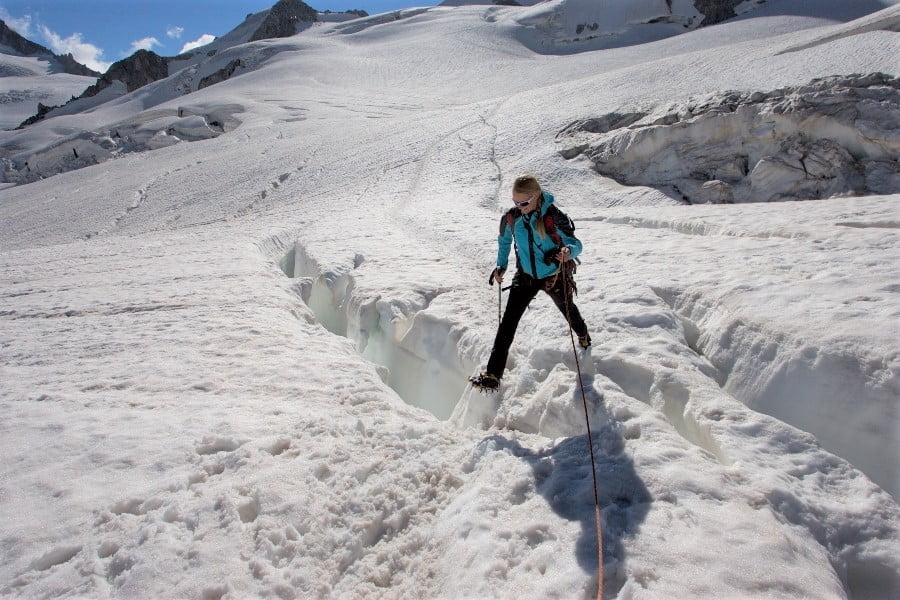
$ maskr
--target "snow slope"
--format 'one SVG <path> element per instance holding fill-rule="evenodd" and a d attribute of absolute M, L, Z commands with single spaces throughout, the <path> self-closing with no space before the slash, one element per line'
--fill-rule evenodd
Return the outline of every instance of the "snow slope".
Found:
<path fill-rule="evenodd" d="M 544 296 L 536 299 L 520 324 L 500 396 L 484 399 L 465 390 L 465 377 L 485 363 L 497 323 L 497 291 L 485 283 L 494 261 L 496 228 L 517 173 L 533 171 L 573 218 L 585 247 L 577 299 L 595 344 L 582 366 L 598 464 L 606 598 L 889 598 L 900 592 L 897 395 L 900 390 L 897 194 L 766 204 L 683 206 L 653 188 L 623 186 L 596 173 L 590 160 L 563 158 L 556 136 L 569 124 L 627 106 L 676 102 L 725 90 L 767 91 L 827 76 L 879 72 L 897 76 L 898 33 L 841 22 L 843 3 L 822 0 L 814 13 L 762 14 L 660 40 L 568 55 L 538 55 L 522 39 L 539 35 L 516 23 L 521 7 L 438 7 L 315 27 L 287 40 L 257 42 L 228 50 L 265 59 L 227 81 L 181 96 L 177 74 L 82 114 L 55 117 L 20 132 L 0 134 L 0 144 L 50 158 L 122 128 L 136 145 L 91 164 L 51 168 L 44 179 L 0 190 L 0 447 L 6 459 L 0 470 L 0 594 L 11 597 L 393 598 L 594 597 L 597 581 L 593 496 L 580 390 L 564 320 Z M 213 122 L 223 125 L 215 136 L 187 135 Z M 162 134 L 174 138 L 156 147 L 146 141 Z"/>
<path fill-rule="evenodd" d="M 59 72 L 51 62 L 46 59 L 18 56 L 6 52 L 0 47 L 0 122 L 0 129 L 13 129 L 37 112 L 38 102 L 48 106 L 59 105 L 78 95 L 94 82 L 94 78 Z"/>

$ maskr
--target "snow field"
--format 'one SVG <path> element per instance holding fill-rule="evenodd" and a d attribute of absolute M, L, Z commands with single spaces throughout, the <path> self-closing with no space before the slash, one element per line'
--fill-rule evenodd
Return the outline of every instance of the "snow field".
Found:
<path fill-rule="evenodd" d="M 212 139 L 146 151 L 4 191 L 0 207 L 1 433 L 0 507 L 18 518 L 1 530 L 0 594 L 153 597 L 592 597 L 597 581 L 592 489 L 579 386 L 563 317 L 542 295 L 525 314 L 513 347 L 502 393 L 487 403 L 446 383 L 484 365 L 497 323 L 496 289 L 485 284 L 495 258 L 493 243 L 514 175 L 533 169 L 575 222 L 586 248 L 577 299 L 595 343 L 582 365 L 600 480 L 607 598 L 879 598 L 899 587 L 897 501 L 889 495 L 892 460 L 884 459 L 896 408 L 882 399 L 896 393 L 896 196 L 761 205 L 676 207 L 656 189 L 623 187 L 599 177 L 587 162 L 561 158 L 555 136 L 569 123 L 635 103 L 731 89 L 766 90 L 830 74 L 885 70 L 895 64 L 895 33 L 873 31 L 774 58 L 773 51 L 821 38 L 842 26 L 796 16 L 742 21 L 647 45 L 568 57 L 531 56 L 493 18 L 510 12 L 481 8 L 431 10 L 346 35 L 297 36 L 296 52 L 281 52 L 256 70 L 194 93 L 190 106 L 240 106 L 238 127 Z M 147 97 L 139 94 L 86 114 L 36 126 L 35 139 L 56 127 L 142 121 Z M 834 363 L 841 365 L 839 387 L 828 383 Z M 166 116 L 184 101 L 154 106 Z M 808 410 L 788 410 L 795 395 Z"/>
<path fill-rule="evenodd" d="M 48 106 L 60 105 L 77 95 L 94 82 L 94 78 L 59 72 L 51 73 L 52 65 L 48 60 L 28 57 L 24 57 L 3 53 L 0 57 L 0 105 L 3 109 L 0 115 L 0 129 L 13 129 L 37 112 L 38 102 Z"/>
<path fill-rule="evenodd" d="M 790 363 L 804 364 L 811 340 L 798 353 L 797 345 L 779 329 L 780 335 L 767 337 L 766 351 L 784 357 L 769 367 L 770 357 L 756 355 L 759 346 L 752 343 L 728 345 L 735 364 L 726 371 L 721 360 L 705 348 L 721 341 L 715 332 L 733 332 L 736 326 L 754 329 L 756 324 L 742 325 L 742 319 L 727 314 L 722 322 L 707 326 L 698 309 L 690 310 L 666 289 L 634 283 L 632 273 L 607 273 L 602 304 L 591 300 L 599 294 L 591 276 L 591 262 L 582 267 L 582 295 L 589 307 L 605 306 L 605 315 L 588 317 L 589 323 L 600 323 L 597 346 L 587 364 L 585 381 L 595 426 L 614 422 L 621 423 L 621 432 L 606 429 L 600 439 L 628 439 L 637 445 L 656 428 L 675 431 L 676 437 L 699 450 L 705 473 L 717 462 L 727 477 L 759 493 L 747 501 L 754 506 L 774 498 L 783 498 L 778 515 L 789 520 L 805 519 L 796 503 L 815 496 L 824 476 L 828 486 L 836 485 L 826 473 L 846 472 L 850 467 L 821 450 L 815 438 L 800 436 L 789 428 L 746 410 L 722 389 L 735 373 L 738 383 L 727 389 L 736 397 L 750 403 L 740 378 L 761 371 L 759 386 L 768 387 L 771 400 L 765 408 L 783 420 L 816 432 L 828 447 L 833 440 L 844 448 L 830 447 L 839 454 L 853 445 L 857 465 L 867 464 L 872 476 L 885 475 L 890 486 L 891 472 L 881 470 L 884 444 L 893 444 L 891 420 L 896 414 L 883 396 L 896 386 L 896 368 L 881 375 L 865 371 L 840 371 L 841 387 L 815 384 L 820 393 L 803 396 L 817 403 L 791 413 L 780 406 L 793 404 L 796 395 L 785 391 L 783 381 L 790 381 L 789 390 L 832 376 L 827 363 L 812 364 L 813 371 L 795 373 Z M 565 326 L 552 305 L 538 301 L 523 320 L 522 331 L 532 332 L 526 349 L 516 343 L 511 359 L 511 380 L 501 398 L 465 395 L 449 421 L 458 426 L 492 427 L 535 434 L 541 438 L 583 440 L 583 418 L 571 354 L 561 338 Z M 658 224 L 641 217 L 611 217 L 609 227 L 616 229 L 631 225 L 659 240 L 660 245 L 675 245 L 670 236 L 688 238 L 677 242 L 686 256 L 708 256 L 702 247 L 711 236 L 721 252 L 730 243 L 734 249 L 724 254 L 755 256 L 742 246 L 753 246 L 757 256 L 748 268 L 756 270 L 784 252 L 783 244 L 796 239 L 806 240 L 810 231 L 819 231 L 820 224 L 794 228 L 781 225 L 782 210 L 752 206 L 747 209 L 755 215 L 754 227 L 728 225 L 728 219 L 735 218 L 735 208 L 718 207 L 694 220 Z M 853 579 L 862 591 L 872 584 L 875 588 L 894 585 L 883 554 L 871 561 L 847 552 L 838 564 L 840 577 Z M 336 320 L 343 322 L 366 319 L 360 302 L 352 300 L 354 294 L 366 295 L 362 285 L 345 286 L 346 281 L 333 287 L 340 290 L 337 301 L 332 297 L 329 311 L 317 311 L 335 321 L 334 311 L 350 310 L 350 315 L 340 313 Z M 603 239 L 607 253 L 633 253 L 636 248 L 651 247 L 629 235 L 618 241 L 608 232 L 597 232 L 603 221 L 583 222 L 582 240 Z M 888 266 L 891 260 L 875 261 L 871 251 L 891 251 L 891 227 L 886 232 L 867 241 L 868 252 L 858 254 L 868 261 Z M 743 473 L 748 461 L 765 472 L 794 474 L 797 480 L 763 477 L 760 481 Z M 877 220 L 880 200 L 853 200 L 856 210 Z M 802 264 L 807 254 L 798 251 L 789 255 L 799 271 L 822 269 L 816 262 Z M 640 520 L 631 516 L 623 518 L 622 536 L 638 529 Z M 609 467 L 615 476 L 603 472 L 603 487 L 615 488 L 620 467 Z M 833 209 L 838 220 L 846 211 L 846 201 L 826 201 L 823 205 Z M 633 421 L 635 405 L 652 416 L 650 428 L 639 420 Z M 613 418 L 608 414 L 610 403 L 623 398 L 632 408 L 618 410 Z M 873 403 L 867 411 L 859 411 L 858 404 L 847 405 L 844 401 L 848 397 Z M 728 281 L 752 281 L 748 274 L 739 270 L 729 273 Z M 882 285 L 884 275 L 875 272 L 862 283 L 869 286 Z M 872 427 L 886 423 L 882 436 L 869 442 Z M 834 421 L 843 425 L 843 435 L 834 437 L 828 433 Z M 685 581 L 685 594 L 704 594 L 703 590 Z M 604 509 L 604 523 L 615 522 L 615 510 Z M 618 465 L 620 451 L 600 453 Z M 839 483 L 831 493 L 843 495 L 854 493 Z M 583 531 L 578 543 L 589 546 L 594 537 Z M 769 232 L 763 211 L 771 213 L 775 229 Z M 824 547 L 832 545 L 823 530 L 816 534 Z M 610 582 L 615 582 L 616 564 L 608 563 Z M 684 482 L 668 482 L 663 489 L 680 489 Z M 858 439 L 847 446 L 848 431 L 857 431 Z M 856 573 L 877 574 L 878 584 Z M 844 361 L 853 365 L 857 355 L 851 352 Z M 820 592 L 827 596 L 837 592 L 828 586 Z M 786 445 L 789 458 L 774 448 Z M 856 393 L 847 396 L 847 386 L 856 386 Z M 866 340 L 877 334 L 874 330 L 865 330 Z M 759 516 L 754 512 L 746 517 L 748 524 Z M 816 509 L 815 513 L 824 518 L 828 509 Z M 425 360 L 438 360 L 439 355 L 431 356 L 420 354 Z M 833 405 L 828 412 L 823 411 L 823 401 Z M 857 313 L 853 322 L 859 327 L 861 313 Z M 491 595 L 494 591 L 485 587 L 480 593 Z M 633 269 L 640 263 L 622 261 Z M 761 441 L 750 443 L 751 438 L 762 435 Z M 637 342 L 634 336 L 647 337 L 647 341 Z M 775 552 L 787 556 L 790 550 L 782 549 Z M 873 315 L 872 324 L 880 322 L 879 315 Z M 627 209 L 631 214 L 645 212 L 638 209 Z M 610 546 L 615 546 L 616 536 L 610 536 Z M 641 252 L 650 261 L 655 254 Z M 583 519 L 591 521 L 590 513 L 584 512 Z M 745 292 L 752 294 L 755 290 L 745 285 Z M 786 581 L 797 576 L 785 573 Z M 624 579 L 612 586 L 625 586 Z M 866 413 L 878 416 L 868 421 Z M 641 473 L 650 467 L 642 463 Z M 828 287 L 817 292 L 829 294 Z M 426 308 L 415 320 L 428 313 Z M 761 572 L 748 576 L 761 578 Z M 808 288 L 798 293 L 809 295 Z M 727 220 L 717 224 L 716 217 Z M 582 556 L 581 564 L 590 562 Z"/>
<path fill-rule="evenodd" d="M 145 269 L 134 272 L 110 270 L 106 259 L 137 249 L 121 238 L 88 248 L 78 244 L 18 256 L 20 267 L 33 259 L 31 275 L 21 269 L 15 293 L 29 298 L 28 309 L 5 313 L 4 346 L 14 356 L 28 340 L 56 338 L 72 326 L 81 332 L 81 345 L 56 347 L 41 360 L 4 369 L 4 381 L 33 381 L 44 391 L 40 397 L 19 399 L 20 410 L 4 424 L 4 441 L 22 427 L 47 432 L 39 460 L 61 466 L 71 477 L 60 479 L 48 471 L 23 466 L 28 447 L 4 447 L 10 459 L 7 474 L 22 482 L 22 493 L 8 499 L 27 498 L 31 488 L 52 490 L 55 500 L 41 507 L 43 523 L 54 523 L 54 513 L 74 509 L 85 517 L 42 535 L 23 522 L 12 558 L 19 566 L 6 593 L 26 588 L 36 577 L 50 594 L 73 591 L 64 570 L 51 568 L 65 564 L 91 575 L 80 590 L 92 594 L 104 590 L 143 595 L 146 577 L 163 578 L 178 595 L 212 594 L 236 567 L 228 562 L 208 577 L 184 581 L 173 565 L 183 560 L 216 562 L 209 553 L 246 544 L 262 580 L 270 569 L 275 586 L 321 594 L 377 540 L 406 528 L 401 515 L 407 509 L 416 523 L 423 510 L 402 507 L 413 498 L 374 502 L 358 508 L 328 504 L 343 501 L 336 491 L 353 481 L 363 499 L 398 494 L 397 486 L 372 482 L 375 491 L 361 484 L 379 473 L 391 480 L 411 476 L 410 485 L 433 478 L 417 468 L 404 475 L 391 468 L 399 451 L 407 461 L 413 451 L 403 439 L 424 440 L 432 426 L 404 425 L 382 460 L 369 444 L 384 430 L 378 425 L 366 436 L 366 400 L 380 402 L 385 389 L 371 367 L 369 380 L 343 358 L 330 367 L 318 361 L 319 377 L 289 375 L 298 367 L 287 356 L 299 352 L 307 336 L 284 324 L 305 319 L 303 303 L 270 283 L 279 280 L 247 241 L 210 241 L 198 252 L 196 234 L 188 237 L 166 235 L 154 242 L 141 241 Z M 265 477 L 283 480 L 285 473 L 277 468 L 255 484 L 257 475 L 232 490 L 230 473 L 269 473 L 276 460 L 298 461 L 302 467 L 296 478 L 304 496 L 317 486 L 330 491 L 308 517 L 317 521 L 326 510 L 347 530 L 320 540 L 336 556 L 334 565 L 320 565 L 322 575 L 305 582 L 295 574 L 281 582 L 279 565 L 288 564 L 300 535 L 280 523 L 275 506 L 289 501 L 289 489 L 269 495 Z M 363 469 L 348 454 L 346 468 L 324 439 L 362 436 L 358 450 L 373 461 Z M 334 401 L 360 407 L 359 418 L 341 417 L 336 424 L 317 410 L 317 395 L 327 405 Z M 223 281 L 232 289 L 234 302 L 226 306 L 203 296 Z M 54 365 L 76 364 L 81 377 L 54 385 Z M 46 534 L 76 541 L 44 553 L 29 550 L 43 545 Z M 307 546 L 313 546 L 317 528 L 293 516 Z M 324 344 L 352 358 L 352 347 L 325 332 Z M 256 407 L 237 408 L 244 393 L 268 399 Z M 303 442 L 273 421 L 285 422 L 292 413 Z M 336 373 L 350 369 L 353 378 L 338 386 L 326 384 Z M 433 477 L 436 487 L 455 484 L 438 468 Z M 87 288 L 108 299 L 102 307 L 88 301 Z M 285 357 L 281 364 L 258 360 L 261 355 Z M 179 298 L 177 305 L 153 302 L 155 297 Z M 65 311 L 52 309 L 68 292 Z M 67 250 L 69 260 L 45 260 Z M 105 420 L 114 427 L 107 433 L 96 427 Z M 427 459 L 428 471 L 446 459 Z M 268 300 L 256 295 L 264 289 L 274 293 Z M 71 287 L 68 278 L 76 278 L 86 286 Z M 257 534 L 247 533 L 262 515 Z M 136 577 L 132 588 L 119 577 Z M 317 324 L 310 335 L 323 338 Z M 133 558 L 137 550 L 151 562 Z M 229 389 L 233 381 L 245 390 Z M 180 382 L 174 390 L 165 382 Z M 183 403 L 193 408 L 182 414 Z"/>

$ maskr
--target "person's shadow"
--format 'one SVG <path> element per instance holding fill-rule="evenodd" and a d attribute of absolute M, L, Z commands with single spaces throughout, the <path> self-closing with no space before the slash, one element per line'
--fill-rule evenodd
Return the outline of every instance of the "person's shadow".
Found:
<path fill-rule="evenodd" d="M 607 414 L 601 395 L 594 391 L 592 375 L 585 375 L 584 379 L 588 408 L 592 416 L 591 425 L 601 518 L 604 565 L 604 597 L 615 597 L 627 581 L 623 567 L 625 556 L 623 539 L 637 534 L 649 510 L 652 497 L 636 472 L 632 461 L 625 452 L 625 443 L 618 423 Z M 581 522 L 581 533 L 574 550 L 579 566 L 593 577 L 585 590 L 586 597 L 593 597 L 596 592 L 598 566 L 596 525 L 591 460 L 586 434 L 567 438 L 550 448 L 534 452 L 522 446 L 516 441 L 495 433 L 480 442 L 505 450 L 527 462 L 533 471 L 535 488 L 547 501 L 556 514 L 568 520 Z M 582 402 L 580 391 L 577 387 L 572 401 Z"/>

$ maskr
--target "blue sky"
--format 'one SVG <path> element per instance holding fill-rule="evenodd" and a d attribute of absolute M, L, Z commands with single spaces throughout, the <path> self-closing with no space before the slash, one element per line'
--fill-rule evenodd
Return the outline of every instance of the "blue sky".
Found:
<path fill-rule="evenodd" d="M 278 0 L 0 0 L 0 18 L 20 34 L 61 54 L 72 52 L 77 60 L 98 71 L 105 71 L 109 64 L 125 57 L 142 48 L 151 49 L 161 55 L 170 56 L 178 54 L 190 43 L 208 43 L 202 36 L 221 36 L 240 24 L 248 14 L 270 8 Z M 307 0 L 307 4 L 318 10 L 344 11 L 350 9 L 361 9 L 373 14 L 413 6 L 426 6 L 438 4 L 439 0 Z"/>

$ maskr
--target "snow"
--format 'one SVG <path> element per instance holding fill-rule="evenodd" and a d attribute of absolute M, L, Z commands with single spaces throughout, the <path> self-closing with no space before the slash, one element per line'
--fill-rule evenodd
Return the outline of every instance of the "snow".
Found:
<path fill-rule="evenodd" d="M 594 161 L 597 172 L 626 183 L 652 185 L 669 191 L 674 197 L 694 203 L 723 203 L 803 198 L 807 199 L 894 191 L 900 187 L 900 172 L 893 157 L 900 153 L 900 136 L 895 125 L 900 121 L 900 80 L 876 74 L 865 76 L 822 78 L 798 88 L 781 89 L 770 93 L 717 93 L 690 102 L 647 109 L 637 107 L 570 124 L 560 136 L 563 157 L 574 158 L 583 153 Z"/>
<path fill-rule="evenodd" d="M 795 47 L 784 50 L 784 52 L 790 52 L 807 49 L 845 37 L 878 30 L 893 31 L 900 31 L 900 6 L 893 6 L 868 16 L 857 19 L 850 24 L 838 28 L 836 32 L 822 37 L 814 41 Z"/>
<path fill-rule="evenodd" d="M 94 78 L 74 75 L 59 72 L 56 63 L 45 58 L 23 57 L 4 52 L 0 52 L 0 116 L 0 129 L 13 129 L 37 112 L 39 102 L 47 106 L 61 105 L 80 94 L 95 81 Z"/>
<path fill-rule="evenodd" d="M 726 92 L 767 92 L 828 76 L 897 72 L 898 34 L 868 25 L 894 13 L 845 16 L 844 3 L 771 1 L 736 20 L 647 43 L 548 55 L 530 51 L 543 34 L 516 23 L 529 7 L 434 7 L 317 26 L 288 39 L 233 45 L 217 53 L 254 65 L 213 86 L 184 88 L 186 70 L 127 95 L 0 136 L 7 161 L 68 155 L 73 139 L 97 164 L 49 166 L 41 179 L 0 189 L 0 452 L 0 594 L 10 597 L 394 598 L 595 597 L 597 578 L 593 494 L 581 391 L 585 392 L 598 468 L 606 598 L 890 598 L 900 590 L 897 399 L 900 386 L 897 189 L 870 196 L 767 203 L 681 205 L 658 189 L 603 178 L 588 157 L 563 158 L 557 136 L 569 125 L 632 106 L 655 107 Z M 497 288 L 488 286 L 498 220 L 507 207 L 513 177 L 532 170 L 575 222 L 584 250 L 577 301 L 595 344 L 581 360 L 582 388 L 564 319 L 542 295 L 522 319 L 499 396 L 484 397 L 465 388 L 465 379 L 486 362 L 497 323 Z"/>
<path fill-rule="evenodd" d="M 698 26 L 703 17 L 691 0 L 676 0 L 667 2 L 653 1 L 612 0 L 602 4 L 587 0 L 556 0 L 546 3 L 540 3 L 516 15 L 517 22 L 524 27 L 536 30 L 542 46 L 560 47 L 603 38 L 614 38 L 614 45 L 632 38 L 629 34 L 640 28 L 639 36 L 649 40 L 648 36 L 666 37 L 682 33 L 685 29 Z"/>

